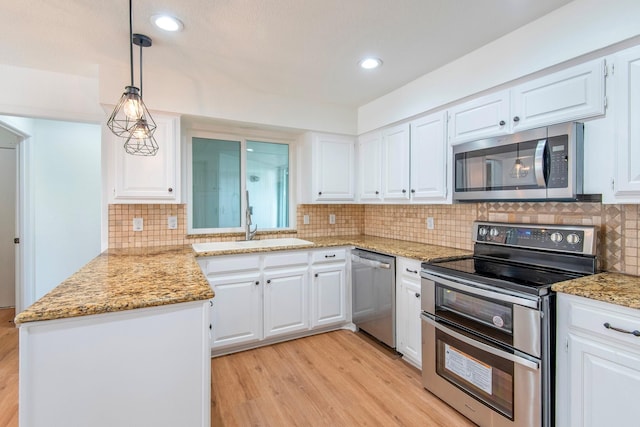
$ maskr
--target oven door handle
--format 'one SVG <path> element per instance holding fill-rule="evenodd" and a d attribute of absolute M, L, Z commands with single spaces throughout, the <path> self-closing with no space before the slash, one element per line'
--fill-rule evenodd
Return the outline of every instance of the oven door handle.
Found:
<path fill-rule="evenodd" d="M 443 332 L 471 346 L 487 352 L 502 358 L 524 366 L 535 371 L 539 369 L 539 363 L 526 359 L 523 357 L 500 350 L 488 345 L 469 338 L 442 325 L 434 320 L 426 314 L 422 312 L 421 316 L 422 320 Z"/>
<path fill-rule="evenodd" d="M 492 299 L 516 304 L 531 308 L 538 309 L 538 301 L 518 297 L 503 293 L 499 293 L 487 290 L 477 287 L 475 283 L 462 279 L 458 279 L 462 282 L 469 284 L 467 285 L 453 281 L 441 276 L 425 272 L 422 277 L 447 286 L 454 289 L 475 295 L 492 298 Z"/>

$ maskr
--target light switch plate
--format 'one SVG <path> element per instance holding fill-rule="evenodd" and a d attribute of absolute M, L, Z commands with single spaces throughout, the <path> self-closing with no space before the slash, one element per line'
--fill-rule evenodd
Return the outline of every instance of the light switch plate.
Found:
<path fill-rule="evenodd" d="M 303 224 L 305 225 L 309 225 L 310 223 L 310 219 L 308 214 L 303 216 Z"/>
<path fill-rule="evenodd" d="M 177 221 L 177 216 L 168 216 L 167 223 L 168 229 L 174 230 L 178 228 Z"/>
<path fill-rule="evenodd" d="M 426 221 L 427 229 L 432 230 L 434 229 L 434 218 L 432 217 L 427 217 Z"/>
<path fill-rule="evenodd" d="M 133 221 L 133 231 L 143 231 L 143 218 L 134 218 Z"/>
<path fill-rule="evenodd" d="M 330 214 L 329 217 L 329 223 L 331 224 L 335 224 L 336 218 L 335 214 Z"/>

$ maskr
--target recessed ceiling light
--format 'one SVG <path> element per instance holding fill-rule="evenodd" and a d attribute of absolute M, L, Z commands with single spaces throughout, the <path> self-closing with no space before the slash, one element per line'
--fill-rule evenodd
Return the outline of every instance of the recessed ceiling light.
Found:
<path fill-rule="evenodd" d="M 168 15 L 160 14 L 151 16 L 151 22 L 157 27 L 163 30 L 172 32 L 181 31 L 184 27 L 183 23 L 178 19 L 172 16 Z"/>
<path fill-rule="evenodd" d="M 360 61 L 359 63 L 360 67 L 364 68 L 365 69 L 373 69 L 377 68 L 381 66 L 383 62 L 381 59 L 377 58 L 373 58 L 369 57 L 371 58 L 366 58 Z"/>

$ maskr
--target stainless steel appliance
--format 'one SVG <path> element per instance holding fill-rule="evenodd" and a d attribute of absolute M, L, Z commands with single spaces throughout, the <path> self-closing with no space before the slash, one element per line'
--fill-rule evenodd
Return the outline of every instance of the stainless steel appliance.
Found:
<path fill-rule="evenodd" d="M 395 257 L 358 249 L 353 249 L 352 254 L 352 291 L 353 311 L 352 315 L 353 323 L 360 329 L 366 332 L 391 348 L 395 348 Z"/>
<path fill-rule="evenodd" d="M 555 300 L 555 295 L 550 288 L 553 283 L 595 273 L 597 268 L 596 249 L 596 228 L 592 226 L 537 225 L 476 222 L 473 227 L 474 253 L 470 258 L 422 263 L 422 318 L 423 386 L 480 426 L 548 427 L 553 425 Z"/>
<path fill-rule="evenodd" d="M 584 127 L 582 123 L 565 123 L 542 128 L 533 129 L 510 135 L 464 143 L 453 147 L 454 161 L 454 200 L 464 201 L 511 200 L 575 200 L 583 191 L 583 131 Z"/>

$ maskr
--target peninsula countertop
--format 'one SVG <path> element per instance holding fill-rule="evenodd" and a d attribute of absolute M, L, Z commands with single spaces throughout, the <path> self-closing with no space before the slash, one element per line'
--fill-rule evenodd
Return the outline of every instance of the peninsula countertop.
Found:
<path fill-rule="evenodd" d="M 552 290 L 563 293 L 585 297 L 591 299 L 610 303 L 631 308 L 640 309 L 640 277 L 617 273 L 609 273 L 605 272 L 554 284 Z"/>
<path fill-rule="evenodd" d="M 196 261 L 190 246 L 176 246 L 174 247 L 154 247 L 127 249 L 110 249 L 99 255 L 32 305 L 16 316 L 15 321 L 17 325 L 21 323 L 83 316 L 209 299 L 215 296 Z"/>

